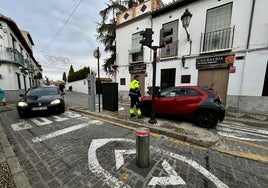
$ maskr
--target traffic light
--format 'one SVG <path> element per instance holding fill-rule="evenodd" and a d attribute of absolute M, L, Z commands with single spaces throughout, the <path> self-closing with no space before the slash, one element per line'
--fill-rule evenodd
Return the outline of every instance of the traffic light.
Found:
<path fill-rule="evenodd" d="M 160 31 L 160 42 L 159 46 L 162 47 L 167 46 L 165 45 L 169 44 L 173 42 L 172 34 L 173 36 L 173 28 L 166 29 L 162 28 Z"/>
<path fill-rule="evenodd" d="M 152 34 L 154 33 L 151 28 L 146 28 L 145 31 L 141 31 L 140 34 L 142 36 L 142 40 L 141 38 L 140 43 L 144 46 L 152 47 L 151 46 L 153 41 L 152 38 Z"/>

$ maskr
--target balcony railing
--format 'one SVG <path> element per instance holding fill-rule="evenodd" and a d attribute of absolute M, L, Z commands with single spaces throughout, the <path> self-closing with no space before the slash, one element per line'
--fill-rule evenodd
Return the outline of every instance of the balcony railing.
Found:
<path fill-rule="evenodd" d="M 17 50 L 13 48 L 9 48 L 3 47 L 0 46 L 0 60 L 4 61 L 8 61 L 19 64 L 21 66 L 26 68 L 25 65 L 25 63 L 23 55 Z"/>
<path fill-rule="evenodd" d="M 200 53 L 207 53 L 220 51 L 231 50 L 233 46 L 234 30 L 235 27 L 230 27 L 232 28 L 228 28 L 211 32 L 203 33 L 201 35 L 201 44 L 200 49 L 201 49 Z"/>

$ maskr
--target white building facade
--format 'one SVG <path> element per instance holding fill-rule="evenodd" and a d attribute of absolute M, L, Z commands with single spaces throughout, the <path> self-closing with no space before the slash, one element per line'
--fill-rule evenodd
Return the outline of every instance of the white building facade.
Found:
<path fill-rule="evenodd" d="M 141 39 L 140 32 L 150 27 L 154 32 L 152 46 L 159 46 L 161 41 L 167 41 L 165 47 L 158 49 L 156 61 L 156 85 L 163 89 L 171 86 L 190 85 L 207 86 L 217 92 L 222 98 L 227 110 L 246 112 L 261 114 L 268 114 L 268 69 L 267 65 L 268 61 L 268 12 L 265 7 L 268 7 L 268 0 L 178 0 L 164 6 L 157 0 L 151 0 L 138 5 L 127 11 L 117 15 L 116 43 L 118 72 L 116 76 L 119 86 L 119 95 L 121 99 L 128 99 L 129 82 L 134 75 L 139 74 L 143 94 L 146 95 L 147 87 L 152 86 L 152 73 L 153 51 L 147 47 L 143 47 L 138 43 Z M 186 31 L 182 24 L 181 17 L 187 9 L 192 15 L 189 26 Z M 164 35 L 159 34 L 161 30 L 164 31 Z"/>
<path fill-rule="evenodd" d="M 27 31 L 23 31 L 19 29 L 15 22 L 11 19 L 0 14 L 0 88 L 5 91 L 5 98 L 7 102 L 14 102 L 18 100 L 18 95 L 24 92 L 29 88 L 40 84 L 39 80 L 42 80 L 42 68 L 35 59 L 33 55 L 32 48 L 34 44 L 30 35 Z"/>

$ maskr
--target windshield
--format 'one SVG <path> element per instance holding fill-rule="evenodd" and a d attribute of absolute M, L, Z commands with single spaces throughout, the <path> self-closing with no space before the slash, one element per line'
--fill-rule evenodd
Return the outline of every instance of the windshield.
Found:
<path fill-rule="evenodd" d="M 40 87 L 38 88 L 33 88 L 28 91 L 26 95 L 29 96 L 41 96 L 54 95 L 58 95 L 59 93 L 58 89 L 55 87 Z"/>

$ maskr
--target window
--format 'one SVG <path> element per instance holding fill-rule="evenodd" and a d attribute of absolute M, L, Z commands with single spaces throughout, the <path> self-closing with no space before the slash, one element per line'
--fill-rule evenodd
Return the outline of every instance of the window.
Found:
<path fill-rule="evenodd" d="M 161 80 L 160 85 L 161 89 L 164 89 L 170 87 L 175 86 L 176 73 L 176 69 L 174 68 L 170 69 L 162 69 L 161 72 Z"/>
<path fill-rule="evenodd" d="M 232 3 L 230 3 L 211 9 L 207 10 L 206 25 L 206 29 L 204 34 L 202 34 L 202 38 L 203 44 L 202 48 L 205 52 L 209 51 L 222 50 L 231 48 L 232 42 L 232 38 L 234 27 L 232 28 L 230 27 L 231 23 L 232 5 Z"/>
<path fill-rule="evenodd" d="M 17 77 L 18 87 L 18 89 L 21 89 L 21 84 L 20 77 L 20 73 L 16 73 Z"/>
<path fill-rule="evenodd" d="M 190 83 L 191 77 L 191 75 L 182 75 L 181 78 L 181 83 Z"/>
<path fill-rule="evenodd" d="M 126 85 L 126 82 L 125 78 L 120 78 L 120 85 Z"/>
<path fill-rule="evenodd" d="M 132 35 L 131 51 L 130 49 L 129 52 L 130 56 L 131 54 L 131 62 L 141 62 L 143 61 L 143 57 L 142 44 L 141 46 L 140 41 L 142 38 L 139 31 L 139 33 L 136 33 Z"/>
<path fill-rule="evenodd" d="M 160 41 L 165 41 L 167 38 L 168 40 L 168 44 L 165 45 L 165 47 L 161 48 L 161 58 L 167 58 L 177 56 L 178 46 L 178 20 L 173 21 L 165 24 L 164 23 L 162 27 L 163 35 L 160 35 Z"/>

